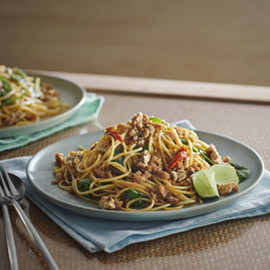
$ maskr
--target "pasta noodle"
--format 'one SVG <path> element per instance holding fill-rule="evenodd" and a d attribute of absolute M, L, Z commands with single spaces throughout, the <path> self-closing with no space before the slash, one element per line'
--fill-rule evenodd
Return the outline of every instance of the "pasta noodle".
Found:
<path fill-rule="evenodd" d="M 71 151 L 68 157 L 64 157 L 61 153 L 55 153 L 56 165 L 54 171 L 56 177 L 51 184 L 58 184 L 59 188 L 75 194 L 83 199 L 99 205 L 101 209 L 131 211 L 149 211 L 178 209 L 198 202 L 202 202 L 195 192 L 191 179 L 192 174 L 199 170 L 209 168 L 211 160 L 204 154 L 209 147 L 206 143 L 201 141 L 194 131 L 181 127 L 173 126 L 157 118 L 138 113 L 129 122 L 113 127 L 108 127 L 100 140 L 95 143 L 88 149 L 80 148 L 80 151 Z M 216 151 L 215 158 L 221 158 Z"/>
<path fill-rule="evenodd" d="M 40 121 L 40 119 L 59 114 L 65 111 L 69 106 L 61 102 L 59 95 L 61 94 L 54 89 L 52 85 L 40 81 L 40 78 L 35 78 L 27 76 L 25 72 L 18 68 L 9 68 L 3 65 L 0 65 L 0 128 L 26 125 Z"/>

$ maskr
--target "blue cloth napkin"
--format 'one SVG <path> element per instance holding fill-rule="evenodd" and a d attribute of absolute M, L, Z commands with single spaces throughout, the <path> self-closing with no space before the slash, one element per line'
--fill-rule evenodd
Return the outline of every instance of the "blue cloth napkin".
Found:
<path fill-rule="evenodd" d="M 27 198 L 35 204 L 68 234 L 89 251 L 94 252 L 103 250 L 110 253 L 121 249 L 130 244 L 151 240 L 177 233 L 228 220 L 261 215 L 266 214 L 270 212 L 270 173 L 265 170 L 263 178 L 259 184 L 250 192 L 229 206 L 211 213 L 190 218 L 172 221 L 134 222 L 110 220 L 111 221 L 80 215 L 63 209 L 49 202 L 40 196 L 32 187 L 27 180 L 26 171 L 26 167 L 31 157 L 18 158 L 1 161 L 8 171 L 17 175 L 23 179 L 27 186 Z M 191 124 L 185 120 L 182 126 L 192 128 Z"/>
<path fill-rule="evenodd" d="M 78 125 L 92 120 L 98 117 L 100 111 L 104 102 L 104 97 L 95 95 L 94 93 L 87 93 L 86 101 L 76 113 L 72 117 L 65 121 L 59 124 L 48 129 L 29 134 L 13 137 L 0 139 L 0 152 L 7 150 L 16 148 L 50 135 L 66 128 Z"/>

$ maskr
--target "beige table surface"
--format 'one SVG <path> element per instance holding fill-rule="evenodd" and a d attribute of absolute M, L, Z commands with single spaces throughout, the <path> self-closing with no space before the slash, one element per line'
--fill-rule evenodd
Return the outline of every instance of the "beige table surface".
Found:
<path fill-rule="evenodd" d="M 35 226 L 61 269 L 208 269 L 268 269 L 270 262 L 269 252 L 270 248 L 270 215 L 242 219 L 224 222 L 161 238 L 156 240 L 130 245 L 119 251 L 109 254 L 104 252 L 92 253 L 88 252 L 69 236 L 33 204 L 24 198 L 20 204 Z M 128 78 L 121 78 L 127 81 L 123 90 L 110 89 L 111 83 L 99 88 L 95 83 L 92 87 L 88 76 L 87 82 L 79 81 L 85 85 L 88 91 L 94 92 L 105 97 L 105 101 L 97 122 L 104 127 L 114 125 L 126 121 L 139 111 L 165 119 L 170 123 L 183 119 L 188 119 L 198 129 L 225 135 L 251 146 L 263 159 L 266 169 L 270 170 L 270 146 L 269 142 L 270 126 L 269 122 L 270 116 L 269 102 L 258 102 L 258 100 L 225 99 L 221 96 L 211 100 L 207 96 L 202 98 L 203 92 L 192 95 L 193 93 L 205 87 L 205 83 L 193 85 L 194 91 L 188 88 L 188 95 L 182 95 L 180 91 L 187 91 L 183 82 L 178 82 L 180 94 L 175 93 L 168 95 L 164 93 L 147 92 L 149 85 L 142 83 L 140 87 L 141 91 L 137 92 L 132 88 L 134 84 L 131 79 L 129 88 Z M 14 230 L 20 269 L 49 269 L 41 255 L 33 245 L 27 232 L 14 210 L 10 208 L 11 218 Z M 94 121 L 58 132 L 50 136 L 14 150 L 10 150 L 0 153 L 0 160 L 15 157 L 33 155 L 39 150 L 54 142 L 83 133 L 98 130 L 99 126 Z M 267 87 L 263 89 L 251 86 L 242 86 L 219 84 L 208 84 L 213 92 L 223 89 L 224 93 L 234 91 L 237 97 L 237 89 L 246 90 L 252 94 L 261 92 L 259 90 L 270 91 Z M 9 269 L 9 265 L 5 241 L 2 210 L 0 210 L 0 269 Z M 167 89 L 172 85 L 172 81 L 163 82 Z M 150 80 L 150 88 L 155 89 L 155 83 Z M 100 80 L 101 85 L 105 80 Z M 143 87 L 147 88 L 145 93 Z M 261 95 L 259 100 L 263 101 Z"/>

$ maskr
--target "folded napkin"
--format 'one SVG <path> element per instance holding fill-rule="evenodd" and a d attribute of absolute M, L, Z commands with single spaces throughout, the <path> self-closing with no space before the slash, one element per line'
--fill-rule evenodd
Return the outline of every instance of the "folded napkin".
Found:
<path fill-rule="evenodd" d="M 0 139 L 0 152 L 11 149 L 16 148 L 50 135 L 66 128 L 82 124 L 98 117 L 100 111 L 104 102 L 104 97 L 95 95 L 94 93 L 87 93 L 86 101 L 76 113 L 72 117 L 61 123 L 57 125 L 47 129 L 29 134 L 13 137 Z"/>
<path fill-rule="evenodd" d="M 110 253 L 121 249 L 130 244 L 151 240 L 200 227 L 228 220 L 261 215 L 265 214 L 270 212 L 270 173 L 266 170 L 262 179 L 258 185 L 251 191 L 237 200 L 231 205 L 217 211 L 207 214 L 185 219 L 170 221 L 136 222 L 108 220 L 101 219 L 85 216 L 68 211 L 53 204 L 41 197 L 32 187 L 27 180 L 26 171 L 26 167 L 31 157 L 18 158 L 1 161 L 8 171 L 21 177 L 27 186 L 27 198 L 35 204 L 68 234 L 89 251 L 94 252 L 103 250 Z M 184 121 L 182 126 L 192 127 L 188 121 Z"/>

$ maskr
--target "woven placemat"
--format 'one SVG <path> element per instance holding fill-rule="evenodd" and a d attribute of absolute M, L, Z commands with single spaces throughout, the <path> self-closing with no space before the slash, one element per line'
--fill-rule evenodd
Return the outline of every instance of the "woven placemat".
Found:
<path fill-rule="evenodd" d="M 70 237 L 51 220 L 40 211 L 36 206 L 24 199 L 22 205 L 41 235 L 49 249 L 52 253 L 60 269 L 96 269 L 100 270 L 107 269 L 138 269 L 142 268 L 153 269 L 268 269 L 270 263 L 269 254 L 270 246 L 269 235 L 270 215 L 229 221 L 165 237 L 155 240 L 137 244 L 133 244 L 121 250 L 111 254 L 100 252 L 93 254 L 89 253 Z M 112 95 L 104 94 L 105 102 L 98 120 L 104 127 L 113 125 L 126 121 L 139 111 L 165 119 L 169 122 L 174 122 L 181 119 L 188 119 L 199 129 L 231 137 L 250 146 L 260 154 L 264 161 L 266 169 L 270 170 L 270 147 L 269 143 L 270 125 L 267 125 L 270 117 L 270 111 L 268 106 L 217 102 L 199 101 L 184 99 L 167 99 L 144 97 Z M 41 256 L 34 246 L 14 210 L 10 209 L 12 221 L 15 231 L 15 239 L 18 250 L 20 269 L 49 269 Z M 21 148 L 1 153 L 0 160 L 17 156 L 32 155 L 37 151 L 54 142 L 85 132 L 98 130 L 97 126 L 85 124 L 65 130 Z M 0 244 L 0 251 L 1 256 L 0 269 L 8 269 L 9 265 L 5 244 Z M 2 217 L 2 210 L 0 210 L 0 243 L 5 243 Z"/>

